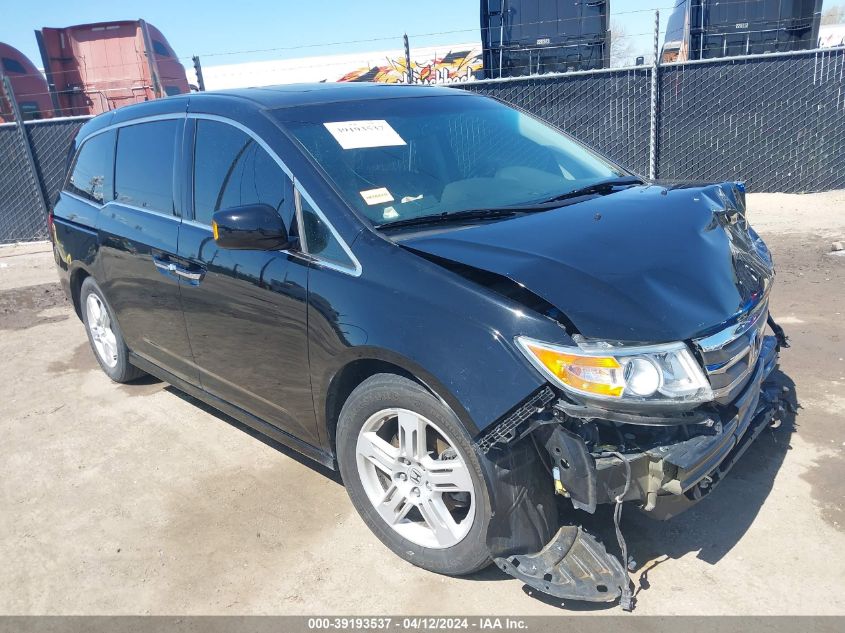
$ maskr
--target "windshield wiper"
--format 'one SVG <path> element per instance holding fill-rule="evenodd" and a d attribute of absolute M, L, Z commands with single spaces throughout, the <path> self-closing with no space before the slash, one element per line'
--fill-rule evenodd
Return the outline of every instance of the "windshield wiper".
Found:
<path fill-rule="evenodd" d="M 583 196 L 597 194 L 604 194 L 611 193 L 613 188 L 621 186 L 630 186 L 644 184 L 640 178 L 633 176 L 625 176 L 606 179 L 564 193 L 536 203 L 537 204 L 546 204 Z"/>
<path fill-rule="evenodd" d="M 549 199 L 510 206 L 497 207 L 482 209 L 472 209 L 408 218 L 376 224 L 373 228 L 380 229 L 386 229 L 461 222 L 472 220 L 498 219 L 519 214 L 545 211 L 563 206 L 559 203 L 571 198 L 576 198 L 588 195 L 610 193 L 614 187 L 643 184 L 642 180 L 633 176 L 628 176 L 603 180 L 562 194 Z"/>
<path fill-rule="evenodd" d="M 518 213 L 533 210 L 534 207 L 527 208 L 519 207 L 499 207 L 501 208 L 478 209 L 466 210 L 414 217 L 382 223 L 373 225 L 376 229 L 391 228 L 396 228 L 434 224 L 439 224 L 480 219 L 492 219 L 512 216 Z"/>

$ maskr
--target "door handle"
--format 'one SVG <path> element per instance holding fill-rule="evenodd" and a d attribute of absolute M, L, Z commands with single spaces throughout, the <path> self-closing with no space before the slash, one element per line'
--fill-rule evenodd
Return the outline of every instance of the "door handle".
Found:
<path fill-rule="evenodd" d="M 205 269 L 195 270 L 190 270 L 178 265 L 166 258 L 153 257 L 153 263 L 158 270 L 164 274 L 178 276 L 191 282 L 197 284 L 201 281 L 205 273 Z"/>
<path fill-rule="evenodd" d="M 170 265 L 173 266 L 170 270 L 175 274 L 185 279 L 192 281 L 198 282 L 202 279 L 204 275 L 204 271 L 194 272 L 174 265 Z"/>
<path fill-rule="evenodd" d="M 153 262 L 156 268 L 160 271 L 167 273 L 174 273 L 176 269 L 176 265 L 172 262 L 154 257 Z"/>

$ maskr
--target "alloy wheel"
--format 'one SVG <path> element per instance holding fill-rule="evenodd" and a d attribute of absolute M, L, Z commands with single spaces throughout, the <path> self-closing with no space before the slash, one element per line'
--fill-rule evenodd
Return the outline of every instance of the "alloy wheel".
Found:
<path fill-rule="evenodd" d="M 449 548 L 460 542 L 469 532 L 474 521 L 476 493 L 468 465 L 457 450 L 454 442 L 435 424 L 420 414 L 402 408 L 392 408 L 377 412 L 366 421 L 359 434 L 356 449 L 358 474 L 368 497 L 374 508 L 386 523 L 404 538 L 419 546 L 435 549 Z"/>
<path fill-rule="evenodd" d="M 95 350 L 101 361 L 110 368 L 116 367 L 118 358 L 118 350 L 116 337 L 114 333 L 108 311 L 99 296 L 93 292 L 88 295 L 86 302 L 87 324 Z"/>

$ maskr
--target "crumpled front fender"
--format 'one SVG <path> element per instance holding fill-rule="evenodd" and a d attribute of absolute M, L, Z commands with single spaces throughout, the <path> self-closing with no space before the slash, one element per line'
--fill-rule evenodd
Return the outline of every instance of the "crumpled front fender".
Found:
<path fill-rule="evenodd" d="M 596 539 L 578 526 L 560 526 L 551 478 L 531 441 L 526 438 L 508 447 L 495 448 L 479 455 L 489 485 L 492 514 L 487 534 L 487 545 L 496 564 L 504 571 L 537 590 L 565 599 L 606 602 L 616 601 L 629 581 L 622 564 Z"/>

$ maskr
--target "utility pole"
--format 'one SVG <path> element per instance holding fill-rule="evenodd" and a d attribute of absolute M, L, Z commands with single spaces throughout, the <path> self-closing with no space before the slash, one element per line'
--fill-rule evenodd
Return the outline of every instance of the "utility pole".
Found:
<path fill-rule="evenodd" d="M 199 56 L 195 55 L 192 58 L 194 68 L 196 74 L 198 87 L 199 91 L 205 91 L 205 86 L 203 77 L 201 64 Z"/>
<path fill-rule="evenodd" d="M 407 84 L 414 84 L 413 70 L 411 65 L 411 61 L 409 43 L 407 33 L 403 34 L 404 43 L 404 47 L 405 59 L 407 75 Z"/>
<path fill-rule="evenodd" d="M 15 120 L 16 126 L 19 132 L 20 140 L 23 147 L 26 159 L 32 175 L 38 201 L 44 214 L 45 228 L 47 223 L 47 215 L 49 212 L 47 201 L 29 140 L 25 127 L 24 120 L 10 80 L 4 73 L 2 76 L 3 88 L 10 103 Z"/>
<path fill-rule="evenodd" d="M 649 179 L 654 180 L 657 176 L 657 124 L 659 97 L 658 93 L 659 85 L 658 81 L 659 63 L 659 29 L 660 23 L 659 10 L 655 10 L 655 19 L 653 49 L 653 61 L 651 71 L 651 88 L 650 93 L 651 99 L 650 106 L 651 110 L 650 127 L 649 158 Z"/>

